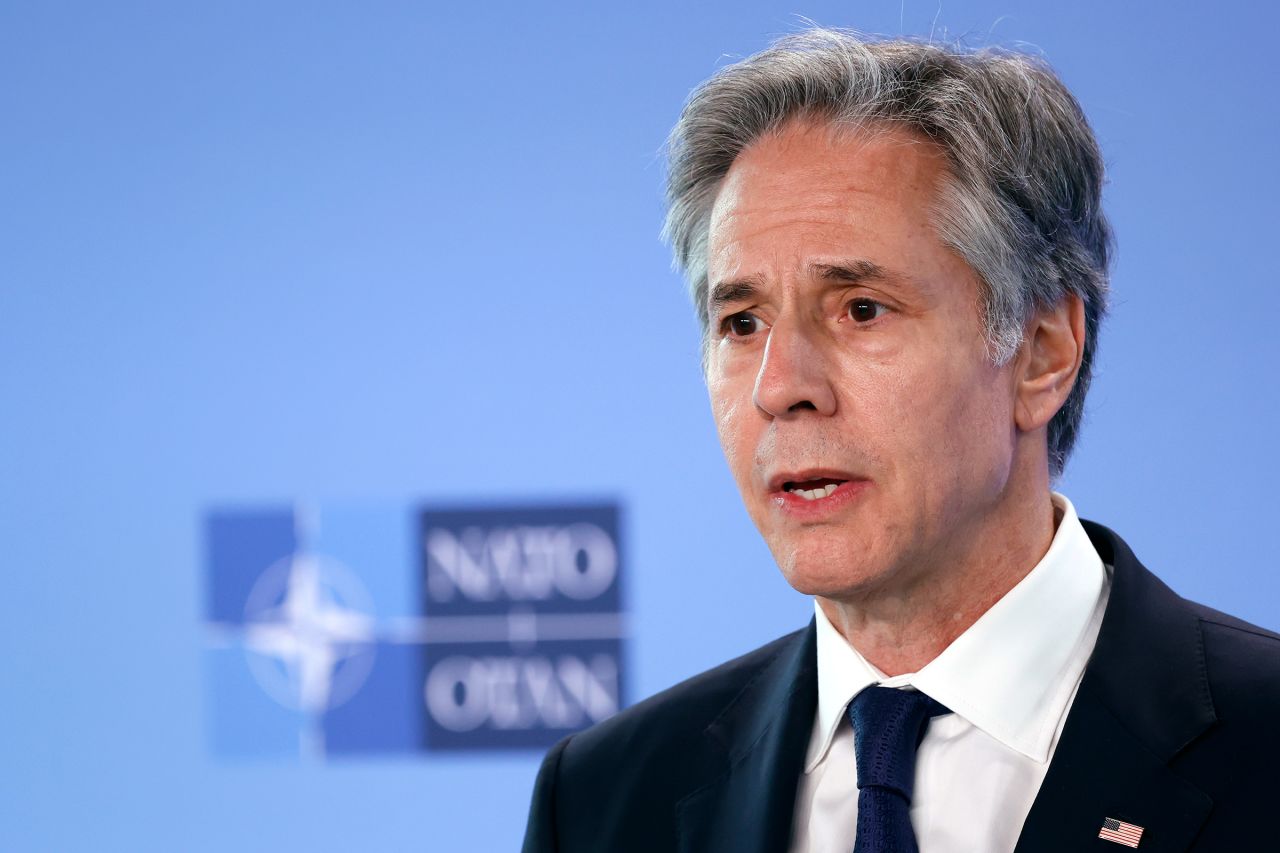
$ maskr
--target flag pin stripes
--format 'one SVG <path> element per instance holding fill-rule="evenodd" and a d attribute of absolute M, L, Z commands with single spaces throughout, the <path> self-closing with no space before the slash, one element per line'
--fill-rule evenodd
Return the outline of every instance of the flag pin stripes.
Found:
<path fill-rule="evenodd" d="M 1143 827 L 1108 817 L 1104 821 L 1098 837 L 1104 839 L 1133 848 L 1137 848 L 1144 831 Z"/>

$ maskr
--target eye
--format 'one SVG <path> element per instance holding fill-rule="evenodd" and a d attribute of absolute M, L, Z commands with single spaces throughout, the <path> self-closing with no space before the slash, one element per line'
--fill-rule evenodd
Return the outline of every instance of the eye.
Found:
<path fill-rule="evenodd" d="M 722 323 L 722 331 L 730 337 L 741 338 L 750 336 L 763 329 L 763 322 L 756 316 L 748 312 L 741 312 L 728 316 Z"/>
<path fill-rule="evenodd" d="M 884 305 L 872 299 L 864 297 L 860 297 L 850 301 L 847 308 L 849 318 L 858 323 L 868 323 L 878 318 L 888 310 Z"/>

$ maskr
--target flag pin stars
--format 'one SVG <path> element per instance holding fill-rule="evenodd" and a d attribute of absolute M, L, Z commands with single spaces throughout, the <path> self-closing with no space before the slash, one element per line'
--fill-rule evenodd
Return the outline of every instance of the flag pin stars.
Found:
<path fill-rule="evenodd" d="M 1132 848 L 1137 848 L 1144 831 L 1143 827 L 1108 817 L 1104 821 L 1098 837 Z"/>

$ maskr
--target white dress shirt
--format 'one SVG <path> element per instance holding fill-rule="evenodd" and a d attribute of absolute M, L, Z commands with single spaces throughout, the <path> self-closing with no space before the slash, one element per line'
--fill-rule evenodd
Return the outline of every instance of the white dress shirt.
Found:
<path fill-rule="evenodd" d="M 857 692 L 871 685 L 919 689 L 954 712 L 932 720 L 917 754 L 915 788 L 910 814 L 921 853 L 997 853 L 1012 851 L 1048 768 L 1071 703 L 1096 640 L 1110 587 L 1110 576 L 1083 529 L 1070 501 L 1055 492 L 1052 498 L 1060 520 L 1049 550 L 1033 570 L 942 652 L 916 673 L 887 677 L 870 664 L 836 631 L 816 602 L 818 707 L 796 803 L 792 853 L 851 853 L 855 842 L 858 792 L 853 733 L 844 711 Z"/>

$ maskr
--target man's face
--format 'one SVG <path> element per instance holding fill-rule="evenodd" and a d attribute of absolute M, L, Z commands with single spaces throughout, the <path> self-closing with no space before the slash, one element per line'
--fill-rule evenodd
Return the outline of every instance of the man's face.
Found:
<path fill-rule="evenodd" d="M 982 331 L 978 276 L 935 232 L 931 216 L 946 167 L 943 155 L 923 138 L 895 129 L 833 135 L 827 128 L 794 123 L 748 147 L 730 168 L 713 210 L 710 230 L 708 385 L 722 445 L 746 506 L 790 583 L 801 592 L 838 599 L 904 594 L 950 564 L 989 549 L 1007 492 L 1015 445 L 1013 368 L 992 365 Z"/>

